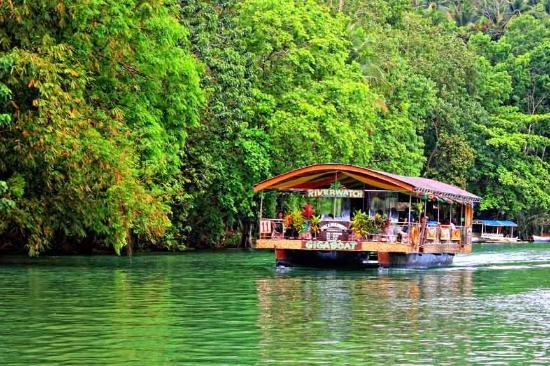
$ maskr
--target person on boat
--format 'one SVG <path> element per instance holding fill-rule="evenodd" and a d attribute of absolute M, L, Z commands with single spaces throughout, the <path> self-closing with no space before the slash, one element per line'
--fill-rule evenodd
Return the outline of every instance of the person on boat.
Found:
<path fill-rule="evenodd" d="M 393 235 L 393 229 L 391 225 L 391 221 L 388 219 L 387 218 L 384 222 L 383 226 L 383 230 L 384 234 L 390 236 L 388 235 Z"/>
<path fill-rule="evenodd" d="M 428 219 L 424 213 L 422 213 L 420 217 L 420 243 L 421 245 L 425 243 L 427 234 Z"/>
<path fill-rule="evenodd" d="M 397 239 L 399 242 L 403 242 L 404 240 L 404 238 L 408 237 L 409 227 L 408 219 L 407 218 L 403 218 L 402 221 L 403 221 L 403 225 L 400 229 L 397 235 Z"/>
<path fill-rule="evenodd" d="M 276 221 L 275 219 L 274 226 L 274 231 L 273 233 L 277 236 L 282 236 L 283 234 L 283 213 L 282 211 L 278 211 Z"/>

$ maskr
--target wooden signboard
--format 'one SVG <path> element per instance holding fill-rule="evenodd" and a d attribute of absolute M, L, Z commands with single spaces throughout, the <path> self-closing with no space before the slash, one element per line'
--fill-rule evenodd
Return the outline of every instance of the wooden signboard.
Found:
<path fill-rule="evenodd" d="M 326 197 L 327 198 L 363 198 L 364 194 L 363 190 L 336 189 L 335 189 L 311 189 L 307 191 L 307 197 L 312 198 Z"/>
<path fill-rule="evenodd" d="M 361 251 L 361 244 L 356 241 L 332 241 L 310 240 L 302 240 L 302 249 L 315 250 L 338 251 Z"/>

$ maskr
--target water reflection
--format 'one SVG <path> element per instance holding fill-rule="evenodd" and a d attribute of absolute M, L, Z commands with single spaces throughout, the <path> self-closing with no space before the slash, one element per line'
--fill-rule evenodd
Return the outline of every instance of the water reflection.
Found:
<path fill-rule="evenodd" d="M 550 344 L 550 246 L 485 247 L 470 256 L 458 256 L 455 267 L 425 271 L 318 271 L 297 269 L 284 273 L 274 271 L 272 253 L 252 252 L 195 253 L 186 255 L 138 256 L 130 263 L 124 258 L 108 257 L 44 258 L 29 264 L 24 261 L 11 263 L 0 257 L 0 364 L 113 364 L 148 365 L 167 364 L 246 365 L 269 364 L 486 364 L 548 364 Z"/>
<path fill-rule="evenodd" d="M 550 291 L 537 290 L 526 294 L 501 296 L 487 301 L 479 301 L 474 290 L 476 272 L 469 269 L 452 269 L 446 271 L 393 273 L 364 275 L 360 277 L 299 272 L 258 279 L 256 285 L 258 296 L 261 362 L 287 362 L 290 355 L 314 363 L 346 363 L 350 362 L 387 363 L 478 363 L 496 359 L 512 362 L 528 358 L 534 363 L 548 362 L 549 298 Z M 518 310 L 529 318 L 531 313 L 538 313 L 537 321 L 527 326 L 510 320 Z M 545 336 L 528 336 L 534 332 L 542 332 Z M 536 306 L 525 307 L 526 303 L 533 303 L 534 297 Z"/>

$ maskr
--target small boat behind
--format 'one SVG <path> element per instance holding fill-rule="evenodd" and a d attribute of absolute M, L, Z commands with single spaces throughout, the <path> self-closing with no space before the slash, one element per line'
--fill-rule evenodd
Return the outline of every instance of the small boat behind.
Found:
<path fill-rule="evenodd" d="M 485 234 L 479 238 L 479 242 L 492 243 L 516 243 L 520 240 L 516 237 L 507 237 L 502 234 Z"/>
<path fill-rule="evenodd" d="M 543 222 L 540 228 L 540 235 L 532 235 L 532 238 L 534 242 L 550 242 L 550 221 L 545 221 L 547 222 Z"/>
<path fill-rule="evenodd" d="M 485 243 L 516 243 L 520 240 L 514 236 L 514 230 L 517 226 L 517 224 L 508 220 L 493 220 L 482 219 L 473 221 L 473 230 L 474 242 Z"/>

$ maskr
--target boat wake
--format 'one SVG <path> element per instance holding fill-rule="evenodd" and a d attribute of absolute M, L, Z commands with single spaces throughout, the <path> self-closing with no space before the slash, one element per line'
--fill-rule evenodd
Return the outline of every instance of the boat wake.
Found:
<path fill-rule="evenodd" d="M 455 257 L 453 266 L 449 268 L 476 268 L 481 267 L 487 269 L 496 269 L 503 268 L 512 269 L 514 268 L 519 269 L 537 267 L 550 267 L 550 250 L 545 250 L 543 251 L 523 251 L 511 252 L 489 253 L 475 253 L 468 255 L 459 255 Z"/>

